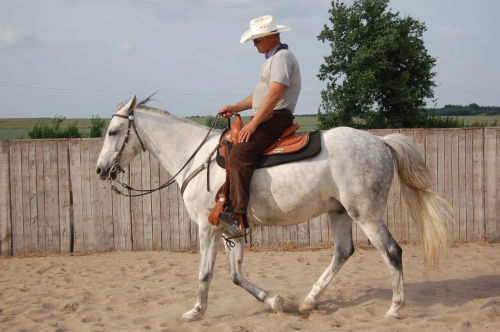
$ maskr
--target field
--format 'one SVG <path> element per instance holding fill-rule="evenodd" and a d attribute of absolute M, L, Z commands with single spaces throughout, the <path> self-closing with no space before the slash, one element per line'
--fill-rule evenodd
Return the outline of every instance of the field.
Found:
<path fill-rule="evenodd" d="M 53 118 L 17 118 L 1 119 L 0 117 L 0 140 L 28 139 L 28 131 L 32 129 L 37 123 L 51 125 Z M 303 124 L 299 131 L 308 131 L 317 129 L 317 115 L 297 115 L 295 121 L 297 123 Z M 491 126 L 496 120 L 498 125 L 500 125 L 500 115 L 493 116 L 481 115 L 475 116 L 465 116 L 457 117 L 459 120 L 464 119 L 465 122 L 471 124 L 475 122 L 487 123 Z M 91 119 L 67 119 L 61 124 L 61 128 L 63 128 L 77 122 L 77 126 L 81 132 L 87 132 L 91 127 Z M 190 119 L 198 123 L 203 124 L 205 120 L 205 117 L 190 117 Z M 249 121 L 249 117 L 242 117 L 245 123 Z"/>

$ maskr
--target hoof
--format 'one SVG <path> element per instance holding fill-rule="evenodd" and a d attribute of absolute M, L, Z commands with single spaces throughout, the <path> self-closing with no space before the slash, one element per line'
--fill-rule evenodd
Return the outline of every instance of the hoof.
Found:
<path fill-rule="evenodd" d="M 203 317 L 203 314 L 193 309 L 183 314 L 181 318 L 181 321 L 187 322 L 191 322 L 199 320 Z"/>
<path fill-rule="evenodd" d="M 302 313 L 306 313 L 312 310 L 315 310 L 318 306 L 319 305 L 315 302 L 309 301 L 310 300 L 306 300 L 304 301 L 303 301 L 299 308 L 299 311 Z"/>
<path fill-rule="evenodd" d="M 385 315 L 386 318 L 391 318 L 402 319 L 402 317 L 400 313 L 398 312 L 400 311 L 395 311 L 390 309 L 390 310 L 387 311 Z"/>
<path fill-rule="evenodd" d="M 278 295 L 277 294 L 274 298 L 273 305 L 273 309 L 278 313 L 283 313 L 285 312 L 284 301 L 282 297 Z"/>

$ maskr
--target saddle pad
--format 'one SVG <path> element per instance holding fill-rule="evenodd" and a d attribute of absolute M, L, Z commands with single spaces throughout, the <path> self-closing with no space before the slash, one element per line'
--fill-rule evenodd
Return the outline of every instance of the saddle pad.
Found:
<path fill-rule="evenodd" d="M 263 155 L 260 157 L 256 168 L 263 168 L 292 162 L 301 160 L 312 157 L 316 155 L 320 152 L 321 148 L 321 137 L 320 132 L 321 131 L 317 130 L 309 133 L 309 139 L 306 145 L 304 145 L 302 149 L 296 152 L 279 154 Z M 223 156 L 221 156 L 218 149 L 216 159 L 217 163 L 220 167 L 225 168 L 225 160 Z"/>

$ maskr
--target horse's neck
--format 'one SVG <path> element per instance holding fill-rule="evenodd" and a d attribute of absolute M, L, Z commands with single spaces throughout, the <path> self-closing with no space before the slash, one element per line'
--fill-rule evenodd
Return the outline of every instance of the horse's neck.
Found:
<path fill-rule="evenodd" d="M 139 134 L 148 151 L 155 156 L 170 174 L 176 174 L 200 144 L 202 140 L 208 132 L 209 128 L 204 126 L 198 125 L 187 120 L 176 117 L 172 115 L 159 113 L 141 109 L 136 109 L 135 115 Z"/>

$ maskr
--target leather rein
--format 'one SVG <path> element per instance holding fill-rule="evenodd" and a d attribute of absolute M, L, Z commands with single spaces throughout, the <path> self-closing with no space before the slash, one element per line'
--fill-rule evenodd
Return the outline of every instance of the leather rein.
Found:
<path fill-rule="evenodd" d="M 132 127 L 141 145 L 143 151 L 146 151 L 145 147 L 137 131 L 134 121 L 133 109 L 128 116 L 119 114 L 115 114 L 111 117 L 119 117 L 128 120 L 128 130 L 121 148 L 118 154 L 114 160 L 108 175 L 108 180 L 111 186 L 112 190 L 121 195 L 129 197 L 137 197 L 147 195 L 165 188 L 175 183 L 175 177 L 181 173 L 184 169 L 193 159 L 207 140 L 211 132 L 215 127 L 221 116 L 220 113 L 216 115 L 208 132 L 198 147 L 181 168 L 171 179 L 157 188 L 151 189 L 136 189 L 127 184 L 112 178 L 111 174 L 118 171 L 125 173 L 123 169 L 119 164 L 119 162 L 125 147 L 128 143 L 130 136 L 131 129 Z M 209 163 L 212 156 L 219 146 L 219 143 L 209 156 L 206 162 L 196 169 L 186 180 L 182 187 L 181 193 L 183 193 L 185 186 L 192 178 L 202 170 L 209 167 Z M 124 188 L 131 192 L 138 192 L 138 194 L 126 194 L 119 190 L 113 183 L 113 180 L 117 182 Z"/>

